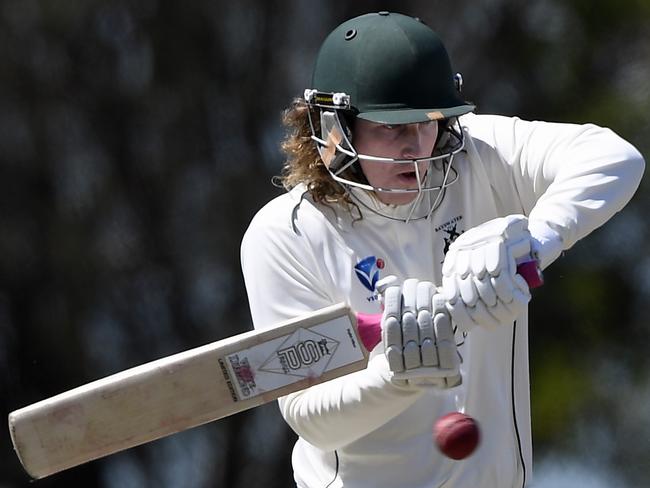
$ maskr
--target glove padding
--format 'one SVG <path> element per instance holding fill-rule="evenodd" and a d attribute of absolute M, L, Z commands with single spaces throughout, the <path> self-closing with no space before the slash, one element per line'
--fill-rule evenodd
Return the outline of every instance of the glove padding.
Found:
<path fill-rule="evenodd" d="M 435 386 L 442 388 L 447 388 L 459 385 L 462 381 L 460 373 L 460 360 L 449 315 L 445 307 L 445 298 L 431 282 L 408 279 L 400 286 L 395 285 L 396 277 L 388 277 L 377 284 L 381 294 L 384 308 L 381 325 L 384 350 L 392 376 L 393 381 Z"/>
<path fill-rule="evenodd" d="M 477 326 L 495 328 L 502 324 L 512 324 L 514 320 L 524 312 L 531 297 L 527 283 L 517 272 L 517 261 L 531 255 L 531 237 L 526 216 L 520 215 L 511 215 L 506 217 L 493 219 L 463 233 L 452 243 L 445 257 L 442 270 L 443 274 L 443 288 L 448 310 L 454 322 L 464 333 Z"/>

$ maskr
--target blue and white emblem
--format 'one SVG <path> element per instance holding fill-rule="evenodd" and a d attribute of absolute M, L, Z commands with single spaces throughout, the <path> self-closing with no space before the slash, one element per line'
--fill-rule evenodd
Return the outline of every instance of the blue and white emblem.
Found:
<path fill-rule="evenodd" d="M 357 263 L 354 267 L 355 272 L 359 280 L 365 288 L 372 292 L 375 291 L 376 284 L 380 277 L 380 271 L 385 266 L 384 262 L 380 257 L 379 259 L 374 256 L 368 256 Z"/>

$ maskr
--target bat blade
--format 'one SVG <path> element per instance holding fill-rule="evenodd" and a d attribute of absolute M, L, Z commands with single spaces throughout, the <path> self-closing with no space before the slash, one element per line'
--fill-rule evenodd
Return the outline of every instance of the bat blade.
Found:
<path fill-rule="evenodd" d="M 38 479 L 92 460 L 261 405 L 293 392 L 364 368 L 367 364 L 368 352 L 362 345 L 355 316 L 345 304 L 336 304 L 268 329 L 251 331 L 148 363 L 87 384 L 15 411 L 9 414 L 9 427 L 14 448 L 24 468 L 31 477 Z"/>

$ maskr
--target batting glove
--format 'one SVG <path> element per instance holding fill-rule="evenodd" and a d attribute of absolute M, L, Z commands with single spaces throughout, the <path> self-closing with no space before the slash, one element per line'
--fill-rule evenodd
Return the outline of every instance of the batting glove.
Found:
<path fill-rule="evenodd" d="M 526 216 L 521 215 L 511 215 L 506 217 L 494 219 L 469 230 L 462 234 L 451 244 L 443 263 L 443 288 L 448 310 L 455 324 L 464 332 L 468 331 L 477 326 L 495 328 L 502 324 L 510 324 L 525 311 L 531 298 L 528 284 L 517 272 L 517 261 L 529 257 L 531 253 L 531 237 Z"/>
<path fill-rule="evenodd" d="M 381 295 L 384 308 L 381 325 L 384 350 L 393 381 L 448 388 L 461 384 L 460 361 L 450 317 L 445 306 L 445 298 L 431 282 L 408 279 L 400 286 L 396 284 L 396 278 L 391 276 L 380 281 L 377 287 Z"/>

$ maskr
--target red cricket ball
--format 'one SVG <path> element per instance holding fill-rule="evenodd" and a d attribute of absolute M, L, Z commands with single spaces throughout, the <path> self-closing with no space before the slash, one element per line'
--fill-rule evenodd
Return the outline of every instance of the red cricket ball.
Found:
<path fill-rule="evenodd" d="M 472 454 L 477 447 L 480 441 L 480 430 L 477 422 L 471 417 L 459 412 L 453 412 L 443 416 L 436 421 L 434 428 L 434 438 L 441 452 L 450 458 L 456 460 L 462 460 Z"/>

